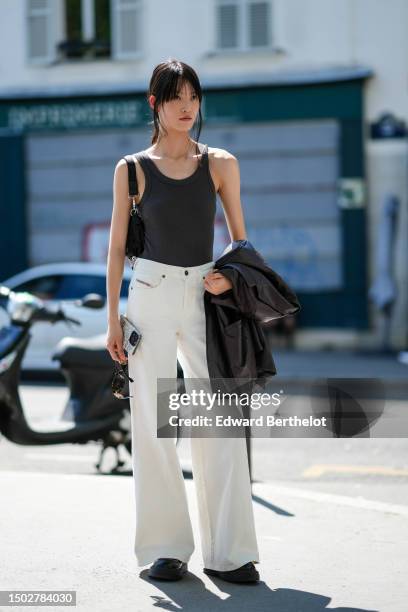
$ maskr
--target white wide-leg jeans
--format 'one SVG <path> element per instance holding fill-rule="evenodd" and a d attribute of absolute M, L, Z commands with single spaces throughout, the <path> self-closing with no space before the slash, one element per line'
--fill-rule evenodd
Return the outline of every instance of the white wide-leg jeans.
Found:
<path fill-rule="evenodd" d="M 129 288 L 126 315 L 140 330 L 142 339 L 134 355 L 128 355 L 129 375 L 135 382 L 129 383 L 132 431 L 132 460 L 136 507 L 136 527 L 134 549 L 138 565 L 143 567 L 160 557 L 171 557 L 188 562 L 195 547 L 187 500 L 185 485 L 174 438 L 157 438 L 157 378 L 177 378 L 177 357 L 186 378 L 209 378 L 206 355 L 206 332 L 204 302 L 204 275 L 214 267 L 213 261 L 200 265 L 186 268 L 138 258 L 135 263 Z M 245 438 L 191 437 L 191 459 L 199 516 L 199 524 L 204 567 L 221 571 L 233 570 L 250 561 L 259 563 Z"/>

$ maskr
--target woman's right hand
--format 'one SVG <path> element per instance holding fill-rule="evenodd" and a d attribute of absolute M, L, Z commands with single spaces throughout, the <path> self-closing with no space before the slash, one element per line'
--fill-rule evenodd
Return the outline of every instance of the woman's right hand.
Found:
<path fill-rule="evenodd" d="M 106 342 L 106 347 L 109 352 L 112 359 L 119 362 L 123 364 L 127 362 L 127 358 L 124 352 L 123 347 L 123 331 L 120 322 L 119 318 L 115 321 L 109 323 L 108 328 Z"/>

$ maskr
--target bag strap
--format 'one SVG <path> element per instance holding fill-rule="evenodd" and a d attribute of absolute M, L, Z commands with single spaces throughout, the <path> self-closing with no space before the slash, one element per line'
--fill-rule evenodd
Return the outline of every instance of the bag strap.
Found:
<path fill-rule="evenodd" d="M 137 196 L 139 192 L 138 190 L 138 186 L 136 168 L 135 160 L 133 155 L 126 155 L 122 158 L 124 158 L 127 164 L 128 174 L 128 187 L 129 199 L 132 199 L 132 208 L 130 214 L 132 215 L 137 212 L 140 217 L 140 212 L 135 202 L 135 196 Z"/>
<path fill-rule="evenodd" d="M 133 155 L 125 155 L 124 158 L 126 160 L 128 171 L 128 182 L 129 196 L 132 197 L 138 195 L 138 189 L 136 169 L 136 166 Z"/>

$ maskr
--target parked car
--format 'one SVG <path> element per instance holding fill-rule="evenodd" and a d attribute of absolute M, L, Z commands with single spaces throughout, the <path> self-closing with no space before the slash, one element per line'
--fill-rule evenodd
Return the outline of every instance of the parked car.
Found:
<path fill-rule="evenodd" d="M 107 309 L 94 310 L 76 307 L 74 301 L 89 293 L 98 293 L 106 299 L 106 265 L 102 264 L 82 262 L 64 262 L 41 265 L 26 270 L 0 282 L 14 291 L 26 291 L 33 294 L 46 302 L 48 307 L 58 308 L 59 303 L 63 302 L 64 311 L 69 316 L 81 321 L 81 326 L 69 327 L 64 323 L 59 322 L 52 326 L 48 323 L 37 322 L 32 329 L 32 339 L 25 356 L 22 365 L 23 369 L 37 370 L 55 370 L 59 364 L 51 359 L 52 352 L 59 340 L 66 336 L 77 337 L 86 337 L 106 334 L 107 328 Z M 120 296 L 119 311 L 125 313 L 130 280 L 132 275 L 132 269 L 126 264 L 124 270 Z M 0 308 L 0 327 L 9 321 L 6 312 Z"/>

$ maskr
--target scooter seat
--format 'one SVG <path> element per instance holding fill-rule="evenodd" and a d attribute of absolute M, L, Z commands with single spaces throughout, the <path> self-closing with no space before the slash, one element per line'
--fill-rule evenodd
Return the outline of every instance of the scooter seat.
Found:
<path fill-rule="evenodd" d="M 52 360 L 60 361 L 61 366 L 80 366 L 97 367 L 112 368 L 113 361 L 105 345 L 106 339 L 106 333 L 95 336 L 86 338 L 65 337 L 59 341 L 52 356 Z"/>

